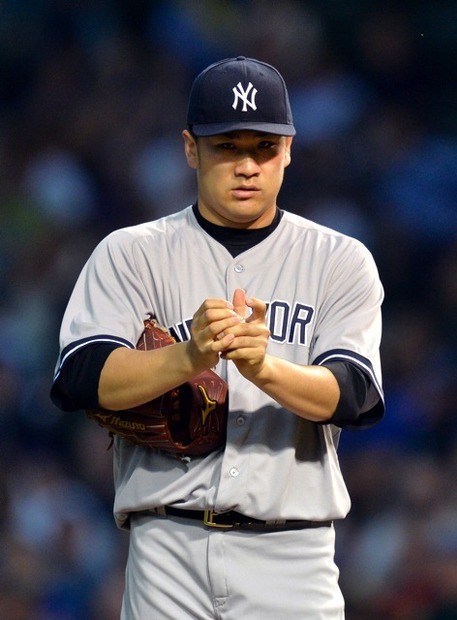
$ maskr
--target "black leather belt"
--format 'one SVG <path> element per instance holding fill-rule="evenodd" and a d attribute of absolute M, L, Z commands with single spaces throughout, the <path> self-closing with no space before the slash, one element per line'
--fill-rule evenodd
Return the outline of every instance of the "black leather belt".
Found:
<path fill-rule="evenodd" d="M 174 507 L 166 506 L 150 511 L 154 514 L 164 517 L 171 516 L 191 519 L 199 521 L 204 525 L 211 528 L 262 530 L 301 529 L 325 527 L 329 527 L 333 524 L 331 520 L 321 521 L 299 520 L 276 520 L 266 521 L 246 516 L 235 511 L 229 511 L 221 513 L 217 513 L 212 510 L 201 511 L 180 509 Z"/>

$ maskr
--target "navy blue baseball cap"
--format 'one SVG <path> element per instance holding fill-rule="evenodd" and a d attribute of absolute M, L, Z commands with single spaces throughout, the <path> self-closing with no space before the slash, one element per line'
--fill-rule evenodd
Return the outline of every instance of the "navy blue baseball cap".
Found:
<path fill-rule="evenodd" d="M 294 127 L 287 89 L 284 80 L 281 75 L 272 65 L 253 59 L 240 56 L 236 58 L 224 59 L 209 66 L 196 77 L 190 93 L 188 109 L 187 124 L 192 133 L 197 136 L 208 136 L 240 130 L 252 130 L 292 137 L 296 132 Z"/>

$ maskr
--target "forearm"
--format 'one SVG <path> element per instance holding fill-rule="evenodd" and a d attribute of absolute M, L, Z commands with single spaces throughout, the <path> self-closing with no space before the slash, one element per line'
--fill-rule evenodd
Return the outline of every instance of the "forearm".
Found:
<path fill-rule="evenodd" d="M 115 349 L 108 357 L 101 372 L 98 391 L 99 403 L 104 409 L 117 410 L 133 407 L 147 402 L 190 379 L 201 371 L 192 361 L 188 353 L 186 343 L 179 343 L 162 348 L 149 351 L 141 351 L 124 348 Z"/>
<path fill-rule="evenodd" d="M 250 379 L 254 384 L 284 407 L 299 416 L 315 422 L 322 422 L 331 418 L 338 404 L 340 392 L 337 380 L 330 370 L 321 366 L 301 366 L 273 356 L 266 355 L 260 372 Z"/>

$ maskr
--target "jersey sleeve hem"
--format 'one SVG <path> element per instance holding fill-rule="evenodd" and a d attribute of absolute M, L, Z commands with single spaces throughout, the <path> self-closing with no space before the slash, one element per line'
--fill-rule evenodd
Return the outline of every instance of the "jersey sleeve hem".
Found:
<path fill-rule="evenodd" d="M 352 351 L 341 349 L 335 349 L 326 352 L 318 356 L 312 363 L 314 365 L 324 365 L 329 362 L 335 362 L 339 361 L 352 363 L 362 370 L 368 377 L 374 390 L 378 397 L 371 407 L 362 412 L 354 423 L 345 425 L 344 428 L 348 430 L 361 430 L 372 427 L 384 417 L 385 408 L 384 393 L 380 382 L 369 359 Z"/>
<path fill-rule="evenodd" d="M 383 390 L 379 381 L 374 371 L 372 363 L 368 359 L 363 356 L 351 351 L 342 349 L 334 349 L 320 355 L 311 363 L 314 365 L 320 365 L 332 361 L 336 361 L 351 362 L 361 368 L 364 372 L 368 374 L 381 399 L 384 399 Z"/>
<path fill-rule="evenodd" d="M 59 370 L 52 384 L 50 395 L 51 399 L 56 406 L 63 411 L 74 411 L 99 407 L 98 390 L 100 375 L 106 360 L 113 350 L 120 347 L 125 347 L 125 343 L 118 340 L 100 338 L 95 340 L 91 338 L 85 338 L 82 346 L 71 346 L 69 352 L 65 355 Z M 79 340 L 76 344 L 82 344 Z"/>
<path fill-rule="evenodd" d="M 96 335 L 98 336 L 87 337 L 73 342 L 65 347 L 62 351 L 60 355 L 59 363 L 54 376 L 54 382 L 58 379 L 61 370 L 65 363 L 75 354 L 82 350 L 84 347 L 95 344 L 112 344 L 126 347 L 131 349 L 135 348 L 132 343 L 125 339 L 110 335 Z"/>

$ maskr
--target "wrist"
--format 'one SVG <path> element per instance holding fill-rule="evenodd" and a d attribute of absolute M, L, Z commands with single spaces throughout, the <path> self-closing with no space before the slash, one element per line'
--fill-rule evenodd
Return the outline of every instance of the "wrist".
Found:
<path fill-rule="evenodd" d="M 244 376 L 261 389 L 263 389 L 270 384 L 273 373 L 273 361 L 271 357 L 267 355 L 265 355 L 261 363 L 254 365 L 249 365 L 248 363 Z"/>
<path fill-rule="evenodd" d="M 213 354 L 214 360 L 210 359 L 201 354 L 199 350 L 191 340 L 190 340 L 183 343 L 183 354 L 180 362 L 183 366 L 184 371 L 188 377 L 192 377 L 207 369 L 211 368 L 217 364 L 218 358 L 217 354 Z"/>

